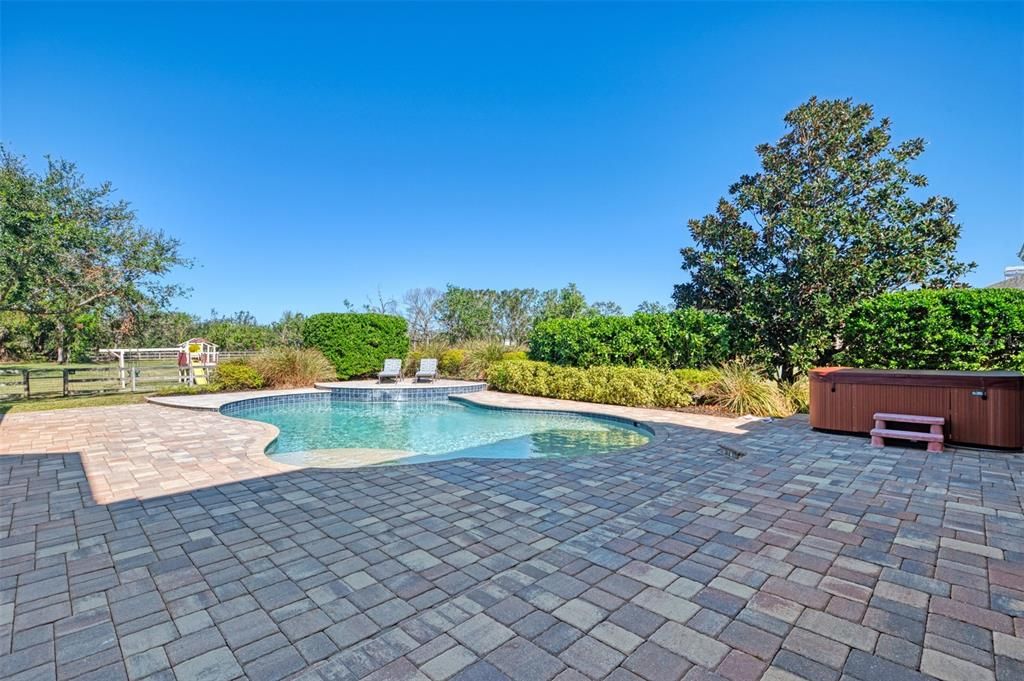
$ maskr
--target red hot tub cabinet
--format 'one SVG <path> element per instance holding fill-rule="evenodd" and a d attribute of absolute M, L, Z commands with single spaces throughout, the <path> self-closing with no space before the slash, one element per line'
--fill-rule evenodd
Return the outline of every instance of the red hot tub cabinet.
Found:
<path fill-rule="evenodd" d="M 821 368 L 810 371 L 810 425 L 817 429 L 856 433 L 868 433 L 874 425 L 873 415 L 878 412 L 945 417 L 945 439 L 950 442 L 983 447 L 1014 449 L 1024 449 L 1024 373 L 1004 371 L 973 372 L 963 371 L 883 370 L 842 368 Z"/>

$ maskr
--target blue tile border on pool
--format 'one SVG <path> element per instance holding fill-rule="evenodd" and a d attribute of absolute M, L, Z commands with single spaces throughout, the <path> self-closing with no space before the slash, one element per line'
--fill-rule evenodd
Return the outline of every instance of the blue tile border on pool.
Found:
<path fill-rule="evenodd" d="M 226 403 L 220 407 L 219 412 L 227 416 L 232 416 L 251 409 L 284 404 L 292 404 L 302 402 L 327 401 L 331 399 L 331 393 L 327 391 L 320 391 L 281 395 L 273 395 L 242 399 Z"/>
<path fill-rule="evenodd" d="M 334 387 L 326 388 L 334 398 L 349 401 L 389 402 L 396 401 L 431 401 L 445 399 L 449 396 L 483 391 L 486 387 L 486 383 L 474 383 L 465 385 L 429 387 L 395 387 L 391 386 L 379 388 L 370 387 L 350 388 Z"/>
<path fill-rule="evenodd" d="M 466 385 L 429 388 L 339 388 L 321 389 L 316 392 L 309 392 L 281 395 L 274 395 L 246 398 L 226 403 L 219 408 L 221 414 L 231 416 L 250 409 L 276 405 L 313 401 L 333 400 L 367 402 L 410 402 L 443 401 L 454 395 L 479 392 L 486 388 L 486 384 L 480 383 Z"/>

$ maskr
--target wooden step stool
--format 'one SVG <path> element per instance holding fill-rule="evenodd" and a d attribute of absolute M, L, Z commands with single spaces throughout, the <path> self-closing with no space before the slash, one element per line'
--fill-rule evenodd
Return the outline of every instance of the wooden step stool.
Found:
<path fill-rule="evenodd" d="M 890 413 L 874 413 L 875 428 L 870 431 L 871 439 L 871 445 L 877 447 L 884 447 L 884 438 L 909 440 L 916 442 L 920 441 L 927 442 L 927 452 L 942 452 L 944 440 L 943 429 L 945 419 L 941 417 L 924 416 Z M 887 421 L 902 423 L 928 424 L 930 433 L 893 429 L 887 427 Z"/>

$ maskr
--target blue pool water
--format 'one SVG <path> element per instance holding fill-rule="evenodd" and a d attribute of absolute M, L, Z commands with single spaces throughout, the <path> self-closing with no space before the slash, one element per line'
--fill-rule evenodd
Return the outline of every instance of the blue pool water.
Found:
<path fill-rule="evenodd" d="M 649 432 L 622 422 L 565 414 L 493 410 L 447 401 L 377 403 L 333 400 L 312 401 L 248 407 L 232 412 L 233 416 L 266 422 L 278 427 L 281 435 L 266 453 L 276 460 L 299 465 L 332 465 L 332 453 L 312 450 L 339 450 L 335 458 L 344 458 L 348 449 L 391 450 L 404 464 L 464 457 L 511 459 L 603 453 L 640 446 L 649 441 Z"/>

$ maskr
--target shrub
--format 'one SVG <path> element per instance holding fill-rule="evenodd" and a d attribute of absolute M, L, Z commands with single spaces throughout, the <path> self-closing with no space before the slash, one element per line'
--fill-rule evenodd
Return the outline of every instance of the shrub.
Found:
<path fill-rule="evenodd" d="M 524 360 L 528 359 L 528 355 L 526 351 L 520 350 L 513 351 L 504 352 L 501 358 L 503 360 Z"/>
<path fill-rule="evenodd" d="M 631 316 L 600 316 L 565 319 L 554 319 L 538 322 L 530 336 L 530 359 L 562 365 L 584 367 L 600 365 L 616 365 L 660 368 L 664 369 L 705 366 L 727 360 L 730 355 L 730 339 L 728 319 L 724 316 L 688 308 L 666 313 L 637 313 Z"/>
<path fill-rule="evenodd" d="M 1024 291 L 1011 289 L 947 289 L 906 291 L 887 294 L 864 301 L 855 306 L 845 325 L 843 333 L 843 350 L 838 358 L 841 363 L 851 366 L 877 368 L 968 370 L 1024 369 Z"/>
<path fill-rule="evenodd" d="M 445 371 L 441 367 L 444 354 L 451 348 L 448 344 L 437 340 L 423 342 L 418 344 L 409 351 L 403 364 L 405 374 L 413 373 L 419 369 L 419 365 L 422 359 L 431 358 L 439 359 L 439 374 L 446 375 Z"/>
<path fill-rule="evenodd" d="M 403 371 L 403 375 L 407 375 L 410 370 L 414 371 L 418 369 L 419 363 L 422 359 L 432 355 L 427 355 L 416 349 L 410 349 L 406 355 L 402 363 Z"/>
<path fill-rule="evenodd" d="M 466 359 L 462 368 L 461 377 L 472 380 L 479 380 L 484 378 L 491 364 L 502 360 L 504 355 L 508 350 L 508 346 L 498 342 L 480 341 L 468 342 L 465 346 Z"/>
<path fill-rule="evenodd" d="M 445 376 L 457 377 L 461 375 L 462 368 L 466 360 L 466 352 L 460 349 L 449 349 L 441 354 L 438 364 L 439 373 Z"/>
<path fill-rule="evenodd" d="M 487 374 L 488 383 L 496 390 L 536 396 L 637 407 L 684 407 L 693 403 L 694 394 L 700 385 L 691 379 L 697 377 L 676 372 L 664 372 L 652 369 L 611 366 L 598 366 L 586 368 L 564 367 L 542 362 L 526 360 L 506 360 L 491 364 Z"/>
<path fill-rule="evenodd" d="M 303 338 L 305 345 L 319 349 L 334 366 L 337 377 L 341 379 L 373 375 L 382 369 L 385 358 L 405 358 L 409 350 L 406 321 L 402 317 L 372 313 L 323 313 L 313 315 L 306 320 L 303 330 Z"/>
<path fill-rule="evenodd" d="M 790 383 L 783 383 L 779 386 L 783 397 L 789 406 L 791 410 L 797 413 L 808 413 L 810 400 L 809 391 L 809 382 L 807 377 L 803 376 Z"/>
<path fill-rule="evenodd" d="M 329 360 L 318 350 L 311 348 L 300 349 L 282 346 L 264 350 L 250 359 L 251 366 L 262 378 L 267 385 L 277 388 L 307 387 L 320 380 L 328 379 L 334 377 L 334 368 Z"/>
<path fill-rule="evenodd" d="M 703 394 L 706 401 L 737 415 L 751 415 L 765 417 L 774 417 L 790 415 L 793 411 L 781 392 L 778 384 L 764 377 L 755 367 L 741 360 L 736 360 L 722 365 L 714 370 L 714 378 L 705 386 Z"/>
<path fill-rule="evenodd" d="M 678 369 L 673 372 L 679 379 L 692 384 L 703 390 L 718 376 L 714 370 L 706 369 L 700 369 L 686 368 L 684 369 Z"/>
<path fill-rule="evenodd" d="M 224 390 L 239 390 L 258 389 L 264 386 L 265 382 L 263 376 L 252 366 L 247 363 L 235 361 L 236 362 L 222 362 L 217 365 L 214 374 L 214 383 Z"/>

